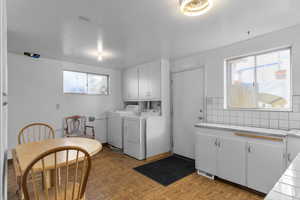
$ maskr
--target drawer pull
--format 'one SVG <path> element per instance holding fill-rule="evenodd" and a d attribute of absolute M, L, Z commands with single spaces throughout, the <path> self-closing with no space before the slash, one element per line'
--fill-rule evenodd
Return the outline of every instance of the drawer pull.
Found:
<path fill-rule="evenodd" d="M 251 146 L 249 144 L 248 149 L 248 153 L 251 153 Z"/>
<path fill-rule="evenodd" d="M 282 140 L 284 139 L 280 138 L 269 136 L 256 135 L 247 133 L 235 133 L 235 135 L 243 137 L 248 137 L 250 138 L 261 139 L 275 141 L 284 141 Z"/>

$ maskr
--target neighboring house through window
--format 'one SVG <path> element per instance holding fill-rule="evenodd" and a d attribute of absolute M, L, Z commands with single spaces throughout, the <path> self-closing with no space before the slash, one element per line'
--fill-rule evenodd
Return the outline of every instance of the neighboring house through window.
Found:
<path fill-rule="evenodd" d="M 224 104 L 226 109 L 247 109 L 270 110 L 291 110 L 291 48 L 285 48 L 252 55 L 229 59 L 225 60 L 225 100 Z"/>

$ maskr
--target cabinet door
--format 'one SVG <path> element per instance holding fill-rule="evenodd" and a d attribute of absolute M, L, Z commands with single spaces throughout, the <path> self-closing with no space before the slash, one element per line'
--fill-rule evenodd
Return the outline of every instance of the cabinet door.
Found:
<path fill-rule="evenodd" d="M 284 166 L 284 160 L 283 156 L 284 152 L 283 145 L 277 144 L 264 143 L 260 143 L 248 142 L 248 151 L 247 158 L 248 156 L 247 177 L 247 185 L 251 188 L 264 193 L 268 193 L 274 185 L 278 180 L 283 172 Z"/>
<path fill-rule="evenodd" d="M 138 76 L 138 72 L 137 68 L 129 68 L 124 71 L 123 79 L 124 91 L 124 99 L 127 100 L 137 100 L 139 96 L 139 87 Z"/>
<path fill-rule="evenodd" d="M 246 177 L 245 179 L 246 173 L 245 169 L 246 153 L 246 143 L 247 142 L 232 138 L 222 138 L 222 136 L 219 140 L 219 146 L 217 158 L 217 176 L 230 181 L 241 185 L 245 185 L 246 183 Z"/>
<path fill-rule="evenodd" d="M 216 136 L 201 134 L 203 133 L 196 133 L 195 146 L 195 153 L 196 169 L 200 170 L 213 175 L 216 175 L 216 171 L 217 153 L 217 145 L 216 147 L 217 142 L 217 138 Z"/>
<path fill-rule="evenodd" d="M 149 85 L 150 97 L 147 97 L 153 100 L 160 100 L 161 96 L 161 65 L 160 61 L 158 62 L 151 63 L 151 65 L 149 68 Z"/>
<path fill-rule="evenodd" d="M 139 71 L 139 98 L 142 100 L 159 100 L 161 97 L 161 66 L 160 62 L 151 62 L 153 63 L 148 63 L 141 65 L 138 67 Z"/>
<path fill-rule="evenodd" d="M 151 72 L 150 65 L 148 64 L 143 64 L 138 67 L 139 73 L 139 99 L 142 100 L 148 100 L 150 97 L 150 84 L 149 79 Z"/>
<path fill-rule="evenodd" d="M 287 160 L 287 164 L 290 165 L 291 163 L 298 154 L 300 151 L 300 139 L 299 137 L 289 136 L 288 135 L 287 148 L 287 154 L 288 152 Z"/>

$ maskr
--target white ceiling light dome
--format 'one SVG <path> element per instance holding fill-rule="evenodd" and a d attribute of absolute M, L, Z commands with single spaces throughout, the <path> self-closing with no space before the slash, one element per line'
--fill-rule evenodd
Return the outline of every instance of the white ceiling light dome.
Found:
<path fill-rule="evenodd" d="M 180 9 L 183 14 L 189 16 L 197 16 L 205 14 L 206 12 L 210 10 L 213 4 L 212 0 L 179 0 L 180 5 Z"/>

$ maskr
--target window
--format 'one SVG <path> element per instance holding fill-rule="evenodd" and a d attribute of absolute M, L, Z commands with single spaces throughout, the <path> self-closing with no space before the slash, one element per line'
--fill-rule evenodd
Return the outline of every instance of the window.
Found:
<path fill-rule="evenodd" d="M 253 109 L 276 110 L 291 110 L 291 80 L 290 76 L 291 68 L 291 48 L 286 48 L 269 52 L 231 59 L 226 60 L 225 65 L 225 103 L 224 101 L 225 108 L 232 109 Z"/>
<path fill-rule="evenodd" d="M 101 75 L 88 73 L 69 71 L 64 71 L 63 74 L 64 89 L 64 93 L 69 93 L 86 94 L 107 95 L 108 95 L 109 87 L 108 83 L 109 81 L 109 76 L 107 75 Z"/>

